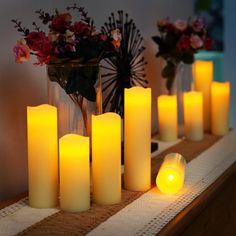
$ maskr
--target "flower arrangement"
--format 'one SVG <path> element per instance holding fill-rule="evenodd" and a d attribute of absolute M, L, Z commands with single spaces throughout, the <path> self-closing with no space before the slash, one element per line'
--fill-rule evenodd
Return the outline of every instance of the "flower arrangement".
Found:
<path fill-rule="evenodd" d="M 79 7 L 75 3 L 72 7 L 67 7 L 67 12 L 59 13 L 56 9 L 55 14 L 52 15 L 42 10 L 39 10 L 35 12 L 44 25 L 48 25 L 48 32 L 44 32 L 34 21 L 32 24 L 35 30 L 31 31 L 27 28 L 23 27 L 21 22 L 15 19 L 11 21 L 15 24 L 15 27 L 19 32 L 23 34 L 23 38 L 17 41 L 17 45 L 13 49 L 16 61 L 16 63 L 21 63 L 29 60 L 31 55 L 37 56 L 37 61 L 35 64 L 41 65 L 46 64 L 85 63 L 92 61 L 98 63 L 103 59 L 110 56 L 111 53 L 119 46 L 120 38 L 120 33 L 116 30 L 111 31 L 108 35 L 103 34 L 95 29 L 93 22 L 83 7 Z M 73 21 L 70 11 L 72 10 L 77 10 L 81 16 L 81 20 L 77 21 Z"/>
<path fill-rule="evenodd" d="M 172 23 L 169 19 L 165 19 L 158 21 L 157 25 L 160 35 L 152 37 L 154 41 L 158 44 L 159 50 L 155 57 L 162 57 L 166 62 L 166 64 L 162 71 L 162 76 L 167 79 L 166 86 L 170 93 L 173 84 L 178 64 L 181 62 L 187 64 L 192 64 L 194 61 L 194 54 L 198 52 L 199 49 L 211 50 L 213 42 L 207 35 L 207 29 L 202 18 L 197 18 L 197 19 L 186 21 L 179 19 Z"/>
<path fill-rule="evenodd" d="M 99 70 L 99 64 L 101 60 L 112 57 L 119 47 L 121 39 L 121 35 L 118 29 L 113 28 L 105 34 L 96 30 L 93 20 L 90 18 L 84 8 L 75 4 L 66 8 L 66 11 L 61 13 L 56 10 L 54 14 L 50 14 L 42 10 L 35 11 L 38 17 L 47 28 L 46 32 L 41 29 L 36 22 L 32 23 L 33 29 L 32 31 L 27 28 L 22 26 L 22 22 L 15 19 L 12 20 L 17 31 L 22 34 L 22 38 L 18 40 L 16 45 L 13 50 L 16 63 L 20 64 L 29 60 L 31 55 L 36 57 L 35 65 L 47 65 L 47 71 L 50 80 L 58 83 L 79 107 L 82 114 L 85 128 L 87 131 L 87 111 L 84 102 L 84 98 L 94 103 L 97 97 L 95 85 L 97 81 Z M 73 13 L 79 13 L 80 20 L 73 20 Z"/>

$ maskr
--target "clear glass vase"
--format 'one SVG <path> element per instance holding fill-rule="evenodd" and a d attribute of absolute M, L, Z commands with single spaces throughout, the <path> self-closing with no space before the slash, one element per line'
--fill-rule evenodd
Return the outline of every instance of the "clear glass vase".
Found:
<path fill-rule="evenodd" d="M 100 69 L 98 64 L 72 64 L 68 65 L 47 65 L 48 79 L 48 103 L 55 106 L 58 108 L 58 133 L 59 137 L 69 133 L 73 133 L 88 136 L 90 136 L 91 130 L 91 114 L 102 114 L 102 95 Z M 90 87 L 93 86 L 94 90 Z"/>
<path fill-rule="evenodd" d="M 192 84 L 192 65 L 190 64 L 185 64 L 181 62 L 177 66 L 174 83 L 173 88 L 173 94 L 175 94 L 177 95 L 178 113 L 178 120 L 180 124 L 183 124 L 183 111 L 184 113 L 183 106 L 183 93 L 191 90 Z"/>

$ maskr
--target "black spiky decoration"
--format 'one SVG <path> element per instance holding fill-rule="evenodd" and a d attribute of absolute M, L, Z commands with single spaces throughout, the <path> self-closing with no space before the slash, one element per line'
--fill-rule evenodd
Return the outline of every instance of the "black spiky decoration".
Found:
<path fill-rule="evenodd" d="M 105 59 L 105 64 L 102 66 L 106 72 L 102 76 L 102 83 L 103 91 L 107 94 L 103 102 L 103 110 L 105 111 L 110 110 L 108 111 L 119 113 L 123 118 L 124 112 L 124 89 L 129 88 L 135 86 L 139 86 L 146 87 L 149 82 L 145 79 L 146 75 L 144 69 L 145 64 L 147 64 L 142 54 L 145 49 L 142 45 L 143 39 L 133 20 L 129 18 L 128 13 L 124 14 L 121 10 L 117 12 L 119 17 L 115 18 L 114 12 L 108 18 L 108 22 L 105 23 L 101 30 L 103 34 L 109 35 L 112 29 L 119 29 L 122 36 L 121 44 L 119 49 L 115 53 L 112 57 Z"/>

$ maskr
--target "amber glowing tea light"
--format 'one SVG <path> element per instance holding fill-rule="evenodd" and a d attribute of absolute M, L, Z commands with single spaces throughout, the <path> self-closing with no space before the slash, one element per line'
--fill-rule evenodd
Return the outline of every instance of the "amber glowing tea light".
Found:
<path fill-rule="evenodd" d="M 175 194 L 179 192 L 182 188 L 184 186 L 185 174 L 185 170 L 186 162 L 183 156 L 177 153 L 170 153 L 165 157 L 158 174 L 156 180 L 156 184 L 158 188 L 162 193 L 167 194 Z"/>

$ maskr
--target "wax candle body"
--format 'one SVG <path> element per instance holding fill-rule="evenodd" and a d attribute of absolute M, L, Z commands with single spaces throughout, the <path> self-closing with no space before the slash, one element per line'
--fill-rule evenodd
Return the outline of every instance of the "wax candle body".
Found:
<path fill-rule="evenodd" d="M 211 101 L 212 107 L 211 111 L 212 117 L 212 125 L 211 130 L 212 128 L 212 133 L 216 135 L 224 135 L 228 133 L 229 129 L 229 109 L 230 89 L 230 83 L 228 82 L 218 83 L 220 82 L 214 82 L 212 83 L 211 94 Z"/>
<path fill-rule="evenodd" d="M 157 186 L 162 193 L 169 194 L 174 194 L 179 192 L 182 188 L 184 184 L 185 174 L 185 169 L 186 163 L 184 157 L 177 153 L 169 153 L 164 159 L 157 176 L 156 181 Z"/>
<path fill-rule="evenodd" d="M 28 172 L 29 194 L 29 203 L 31 207 L 40 208 L 46 208 L 55 207 L 58 202 L 58 150 L 57 127 L 57 108 L 49 105 L 42 105 L 35 107 L 27 107 L 27 124 L 28 146 Z"/>
<path fill-rule="evenodd" d="M 61 209 L 66 211 L 73 212 L 78 212 L 88 210 L 90 207 L 90 171 L 89 148 L 89 138 L 81 136 L 74 134 L 70 134 L 63 136 L 60 140 L 60 205 Z"/>
<path fill-rule="evenodd" d="M 93 195 L 93 199 L 96 203 L 104 205 L 111 204 L 115 204 L 120 202 L 121 198 L 121 120 L 120 116 L 115 113 L 104 113 L 104 114 L 95 116 L 94 114 L 92 117 L 92 177 Z"/>
<path fill-rule="evenodd" d="M 125 188 L 129 190 L 136 191 L 144 191 L 150 189 L 151 179 L 151 150 L 150 146 L 151 140 L 151 89 L 149 88 L 134 87 L 129 89 L 125 89 L 124 126 L 124 180 Z"/>
<path fill-rule="evenodd" d="M 202 102 L 203 104 L 202 97 L 202 93 L 200 92 L 185 92 L 184 95 L 184 125 L 185 135 L 187 139 L 194 141 L 198 141 L 202 140 L 203 136 L 203 109 Z"/>
<path fill-rule="evenodd" d="M 194 86 L 196 91 L 198 91 L 202 92 L 203 96 L 203 112 L 204 130 L 209 131 L 211 126 L 210 122 L 211 122 L 210 112 L 211 110 L 210 106 L 211 104 L 210 100 L 211 98 L 210 91 L 211 93 L 211 83 L 213 80 L 213 62 L 211 61 L 196 61 L 193 68 L 194 68 L 195 74 Z"/>
<path fill-rule="evenodd" d="M 157 101 L 158 107 L 158 115 L 159 127 L 160 139 L 163 141 L 173 141 L 177 139 L 178 132 L 177 127 L 178 127 L 177 122 L 178 122 L 177 117 L 177 99 L 176 95 L 169 96 L 165 95 L 163 95 L 158 97 Z"/>

